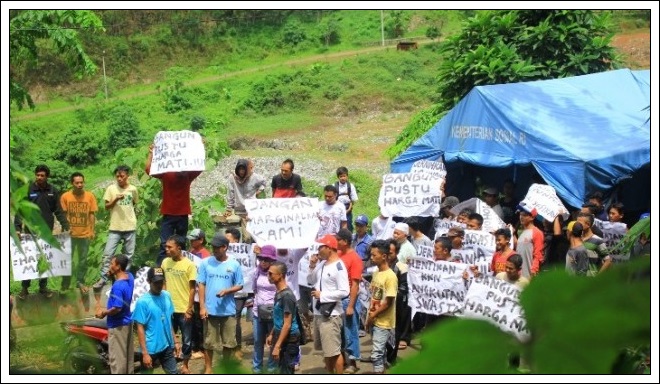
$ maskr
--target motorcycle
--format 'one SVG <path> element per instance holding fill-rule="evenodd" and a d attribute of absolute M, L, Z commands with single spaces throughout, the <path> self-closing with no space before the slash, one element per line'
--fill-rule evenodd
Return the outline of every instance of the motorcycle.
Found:
<path fill-rule="evenodd" d="M 78 320 L 66 321 L 60 323 L 61 328 L 68 334 L 64 342 L 64 348 L 63 352 L 64 360 L 64 372 L 69 373 L 100 374 L 110 374 L 109 367 L 108 338 L 108 330 L 106 320 L 91 318 Z M 133 361 L 141 366 L 142 356 L 141 351 L 136 346 Z M 135 371 L 139 370 L 139 366 L 135 366 Z"/>

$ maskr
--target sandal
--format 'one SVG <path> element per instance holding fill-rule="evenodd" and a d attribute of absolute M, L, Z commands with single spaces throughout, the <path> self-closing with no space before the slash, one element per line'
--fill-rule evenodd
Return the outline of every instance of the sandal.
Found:
<path fill-rule="evenodd" d="M 405 350 L 408 346 L 406 342 L 400 342 L 398 346 L 398 349 L 401 350 Z"/>

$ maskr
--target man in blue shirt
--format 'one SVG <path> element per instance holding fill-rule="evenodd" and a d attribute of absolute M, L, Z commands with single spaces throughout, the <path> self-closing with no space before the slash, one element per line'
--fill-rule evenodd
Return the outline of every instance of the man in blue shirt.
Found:
<path fill-rule="evenodd" d="M 287 268 L 286 264 L 278 261 L 269 267 L 268 276 L 269 282 L 275 285 L 277 291 L 274 302 L 273 317 L 273 327 L 269 335 L 266 340 L 266 344 L 272 347 L 272 356 L 274 360 L 279 360 L 280 374 L 294 374 L 295 361 L 299 351 L 299 343 L 301 335 L 296 316 L 298 316 L 297 301 L 293 292 L 288 286 L 286 280 Z"/>
<path fill-rule="evenodd" d="M 236 334 L 236 327 L 234 294 L 242 289 L 244 283 L 240 265 L 237 261 L 228 257 L 227 252 L 229 241 L 222 233 L 216 233 L 211 242 L 213 257 L 209 257 L 203 260 L 198 269 L 197 281 L 199 288 L 200 315 L 204 322 L 205 374 L 212 373 L 213 351 L 222 350 L 224 360 L 230 359 L 237 345 Z"/>
<path fill-rule="evenodd" d="M 111 288 L 106 310 L 98 307 L 95 317 L 102 319 L 107 316 L 109 365 L 111 374 L 134 374 L 134 347 L 130 306 L 133 294 L 134 278 L 132 274 L 126 271 L 129 260 L 126 255 L 121 254 L 114 256 L 111 260 L 108 272 L 108 276 L 114 276 L 114 282 Z"/>
<path fill-rule="evenodd" d="M 148 374 L 153 368 L 153 360 L 159 360 L 164 371 L 169 374 L 178 374 L 175 356 L 180 354 L 180 346 L 175 344 L 175 336 L 172 324 L 172 319 L 174 308 L 169 292 L 163 290 L 165 276 L 162 268 L 150 268 L 147 274 L 147 280 L 150 285 L 150 291 L 142 295 L 137 302 L 132 317 L 133 321 L 137 323 L 137 331 L 139 343 L 142 350 L 142 363 Z"/>
<path fill-rule="evenodd" d="M 369 223 L 369 220 L 367 216 L 361 213 L 355 220 L 355 232 L 356 232 L 353 236 L 352 243 L 353 247 L 363 261 L 370 261 L 370 246 L 374 239 L 368 234 L 367 227 Z"/>

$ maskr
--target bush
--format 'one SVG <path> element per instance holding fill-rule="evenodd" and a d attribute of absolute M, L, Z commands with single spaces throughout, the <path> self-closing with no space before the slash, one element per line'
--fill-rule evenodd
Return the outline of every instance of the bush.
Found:
<path fill-rule="evenodd" d="M 190 123 L 190 128 L 191 130 L 196 132 L 204 128 L 206 124 L 206 119 L 202 116 L 200 116 L 196 115 L 198 116 L 193 116 Z"/>
<path fill-rule="evenodd" d="M 283 30 L 282 41 L 285 46 L 295 46 L 302 42 L 306 39 L 306 34 L 305 30 L 299 22 L 295 21 L 289 21 L 285 26 Z"/>
<path fill-rule="evenodd" d="M 97 133 L 92 129 L 77 126 L 71 127 L 55 142 L 52 157 L 53 159 L 62 161 L 71 166 L 80 169 L 97 163 L 105 151 L 102 143 L 105 138 Z M 45 161 L 50 161 L 46 157 Z"/>
<path fill-rule="evenodd" d="M 142 133 L 137 118 L 131 109 L 123 105 L 117 107 L 111 111 L 107 128 L 108 130 L 108 148 L 111 153 L 115 153 L 120 148 L 136 147 L 140 144 Z"/>

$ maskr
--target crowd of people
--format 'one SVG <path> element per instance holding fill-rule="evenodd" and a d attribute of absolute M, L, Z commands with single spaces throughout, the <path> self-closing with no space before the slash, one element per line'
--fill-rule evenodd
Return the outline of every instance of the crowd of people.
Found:
<path fill-rule="evenodd" d="M 397 361 L 397 351 L 409 347 L 413 334 L 447 317 L 421 313 L 411 316 L 407 278 L 410 261 L 421 247 L 432 247 L 434 261 L 462 262 L 455 251 L 461 251 L 466 230 L 482 230 L 483 216 L 469 209 L 452 211 L 460 202 L 455 196 L 443 197 L 437 217 L 387 217 L 382 214 L 372 220 L 358 210 L 357 188 L 349 180 L 347 167 L 337 168 L 337 182 L 324 187 L 318 213 L 319 229 L 310 259 L 306 282 L 287 282 L 287 265 L 277 259 L 288 252 L 265 243 L 255 247 L 257 264 L 251 281 L 246 281 L 240 264 L 227 253 L 230 243 L 251 243 L 245 200 L 265 197 L 266 178 L 255 172 L 252 160 L 241 159 L 228 177 L 225 216 L 238 215 L 241 225 L 213 234 L 208 243 L 204 229 L 189 229 L 190 185 L 202 171 L 169 172 L 156 175 L 163 187 L 160 228 L 160 251 L 148 273 L 149 291 L 137 299 L 133 312 L 130 308 L 135 279 L 130 270 L 136 242 L 138 189 L 129 183 L 130 169 L 122 164 L 114 170 L 116 182 L 105 189 L 104 208 L 110 212 L 109 232 L 97 281 L 91 287 L 97 293 L 112 280 L 106 308 L 96 308 L 96 318 L 107 318 L 111 373 L 133 373 L 133 325 L 143 354 L 143 368 L 152 369 L 158 361 L 166 373 L 190 373 L 189 359 L 204 358 L 205 373 L 213 373 L 214 352 L 220 352 L 223 359 L 235 358 L 243 343 L 241 323 L 245 307 L 252 322 L 254 348 L 252 372 L 294 374 L 303 357 L 299 345 L 312 338 L 315 348 L 322 351 L 327 373 L 354 373 L 360 370 L 359 362 L 371 361 L 374 373 L 383 373 Z M 493 276 L 522 288 L 545 269 L 558 266 L 578 275 L 591 276 L 606 270 L 615 261 L 609 254 L 602 235 L 603 222 L 622 222 L 626 208 L 618 202 L 604 210 L 602 193 L 593 194 L 567 222 L 560 216 L 539 221 L 536 209 L 518 204 L 514 195 L 515 182 L 506 180 L 501 194 L 495 186 L 484 188 L 482 199 L 507 226 L 494 231 L 496 247 L 489 270 Z M 95 237 L 96 198 L 85 189 L 84 176 L 78 172 L 71 175 L 72 190 L 61 194 L 47 182 L 50 171 L 45 164 L 35 168 L 35 181 L 28 190 L 28 199 L 36 204 L 51 231 L 56 217 L 64 231 L 71 231 L 73 274 L 62 279 L 62 291 L 71 290 L 71 279 L 81 294 L 88 294 L 85 278 L 90 241 Z M 286 159 L 271 183 L 272 198 L 305 197 L 300 176 L 294 173 L 294 161 Z M 631 259 L 650 252 L 650 238 L 642 236 L 631 252 Z M 359 338 L 371 332 L 372 356 L 362 357 Z M 358 298 L 360 284 L 369 281 L 369 306 L 365 309 Z M 465 265 L 464 279 L 481 274 L 475 266 Z M 53 294 L 41 278 L 38 291 L 49 298 Z M 25 280 L 18 298 L 26 299 L 31 281 Z M 450 229 L 439 231 L 438 221 L 451 221 Z M 150 173 L 153 144 L 147 157 L 146 172 Z M 20 217 L 16 217 L 16 231 L 25 232 Z"/>

